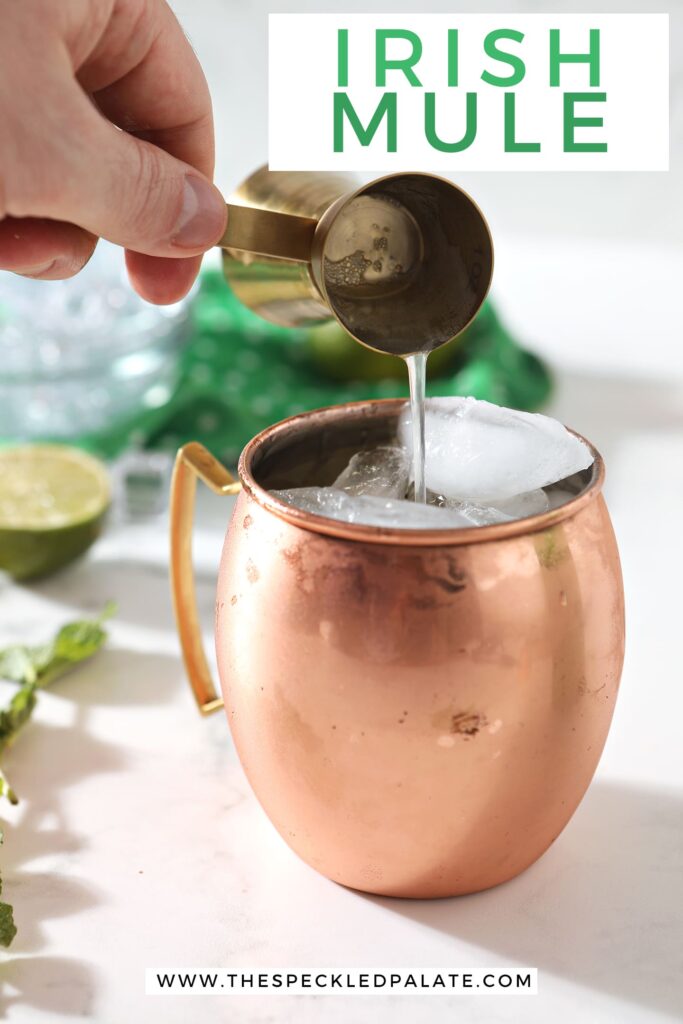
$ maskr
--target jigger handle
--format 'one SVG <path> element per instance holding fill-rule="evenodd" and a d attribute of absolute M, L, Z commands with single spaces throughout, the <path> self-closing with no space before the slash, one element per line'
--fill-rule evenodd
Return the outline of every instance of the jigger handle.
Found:
<path fill-rule="evenodd" d="M 170 499 L 170 574 L 174 613 L 186 670 L 201 714 L 209 714 L 223 706 L 223 700 L 218 694 L 206 659 L 198 616 L 192 559 L 192 535 L 197 479 L 201 479 L 213 492 L 223 495 L 234 495 L 240 491 L 241 485 L 200 443 L 192 442 L 180 448 L 176 457 L 171 484 Z"/>
<path fill-rule="evenodd" d="M 313 239 L 318 221 L 310 218 L 274 211 L 227 204 L 228 214 L 227 229 L 218 244 L 221 248 L 231 249 L 256 255 L 304 263 L 310 262 Z"/>

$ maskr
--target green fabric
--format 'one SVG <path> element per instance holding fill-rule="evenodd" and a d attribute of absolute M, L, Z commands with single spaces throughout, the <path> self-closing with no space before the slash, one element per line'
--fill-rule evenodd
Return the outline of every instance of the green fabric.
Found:
<path fill-rule="evenodd" d="M 406 396 L 408 388 L 407 375 L 396 359 L 367 352 L 341 332 L 334 343 L 346 351 L 335 352 L 334 365 L 326 365 L 321 330 L 286 329 L 269 324 L 242 306 L 230 291 L 219 270 L 203 273 L 199 292 L 193 303 L 193 335 L 182 356 L 181 379 L 175 395 L 153 420 L 137 424 L 136 439 L 143 435 L 146 448 L 172 450 L 190 440 L 200 441 L 228 465 L 234 465 L 244 444 L 264 427 L 303 410 L 368 398 Z M 499 320 L 488 300 L 471 326 L 428 364 L 427 395 L 468 395 L 524 410 L 536 410 L 548 397 L 551 387 L 550 375 L 539 359 L 519 346 Z M 397 376 L 376 379 L 378 360 L 385 360 L 388 372 Z M 357 365 L 366 379 L 338 379 Z"/>

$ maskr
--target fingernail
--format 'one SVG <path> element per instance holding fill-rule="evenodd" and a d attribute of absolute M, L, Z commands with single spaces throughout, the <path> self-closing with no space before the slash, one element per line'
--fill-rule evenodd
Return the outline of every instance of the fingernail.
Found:
<path fill-rule="evenodd" d="M 41 263 L 33 266 L 21 268 L 13 268 L 13 272 L 20 276 L 31 278 L 38 278 L 53 269 L 57 262 L 57 258 L 53 258 Z"/>
<path fill-rule="evenodd" d="M 191 249 L 208 248 L 215 244 L 223 232 L 226 220 L 226 204 L 216 189 L 202 178 L 194 175 L 187 175 L 185 179 L 182 206 L 172 241 L 177 247 Z"/>

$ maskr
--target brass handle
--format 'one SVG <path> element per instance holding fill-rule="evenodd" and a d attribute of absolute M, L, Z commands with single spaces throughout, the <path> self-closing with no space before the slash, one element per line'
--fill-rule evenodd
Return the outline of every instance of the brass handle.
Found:
<path fill-rule="evenodd" d="M 201 479 L 213 492 L 223 495 L 233 495 L 240 491 L 241 485 L 200 443 L 192 442 L 180 447 L 175 460 L 170 493 L 170 574 L 174 613 L 186 671 L 201 713 L 207 715 L 223 706 L 223 700 L 218 694 L 206 659 L 198 617 L 192 559 L 192 534 L 197 478 Z"/>
<path fill-rule="evenodd" d="M 228 212 L 227 228 L 218 245 L 224 248 L 257 255 L 305 263 L 310 262 L 313 240 L 318 220 L 285 213 L 231 204 L 227 204 Z"/>

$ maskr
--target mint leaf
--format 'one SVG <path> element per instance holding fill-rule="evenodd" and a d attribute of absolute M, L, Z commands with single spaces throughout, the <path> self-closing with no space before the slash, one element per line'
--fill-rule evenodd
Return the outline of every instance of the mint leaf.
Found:
<path fill-rule="evenodd" d="M 35 681 L 36 676 L 35 659 L 30 653 L 29 648 L 22 646 L 13 646 L 0 651 L 0 678 L 16 682 Z"/>
<path fill-rule="evenodd" d="M 51 642 L 36 646 L 14 645 L 0 651 L 0 678 L 22 683 L 34 683 L 40 686 L 46 686 L 77 663 L 91 657 L 103 644 L 108 634 L 101 624 L 115 613 L 116 605 L 109 601 L 100 616 L 93 620 L 79 620 L 62 627 Z"/>
<path fill-rule="evenodd" d="M 5 796 L 9 801 L 13 805 L 18 803 L 18 799 L 5 774 L 5 773 L 0 770 L 0 796 Z M 1 891 L 1 879 L 0 881 L 0 893 Z"/>
<path fill-rule="evenodd" d="M 29 718 L 35 706 L 37 700 L 35 683 L 29 682 L 23 685 L 13 696 L 8 706 L 0 711 L 0 752 L 12 740 L 21 727 Z"/>
<path fill-rule="evenodd" d="M 8 947 L 11 943 L 16 934 L 17 930 L 13 918 L 13 910 L 11 905 L 0 901 L 0 946 Z M 0 828 L 0 845 L 4 840 L 4 834 Z M 2 891 L 2 882 L 0 878 L 0 894 Z"/>
<path fill-rule="evenodd" d="M 0 902 L 0 946 L 7 948 L 11 944 L 17 932 L 13 917 L 13 907 L 9 904 L 4 902 Z"/>

